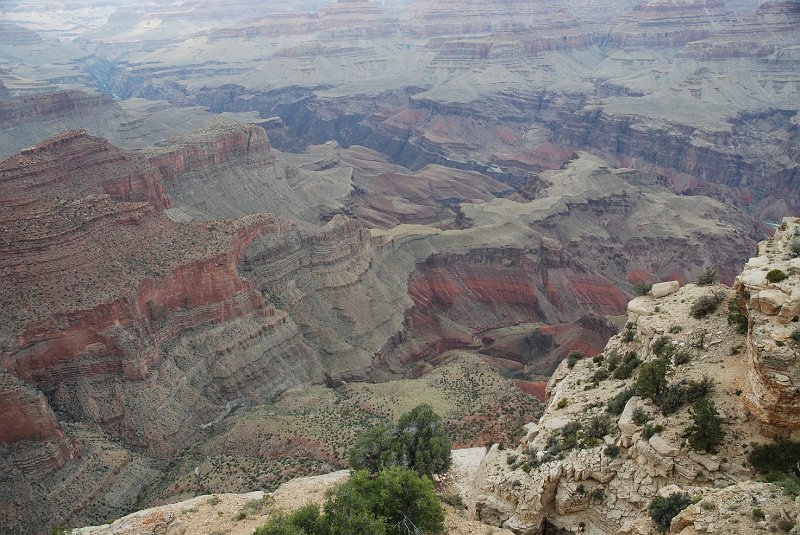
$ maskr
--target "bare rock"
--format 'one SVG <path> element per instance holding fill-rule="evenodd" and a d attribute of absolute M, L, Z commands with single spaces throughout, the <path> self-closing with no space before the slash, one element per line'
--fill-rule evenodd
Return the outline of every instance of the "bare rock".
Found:
<path fill-rule="evenodd" d="M 678 291 L 680 285 L 678 281 L 669 281 L 653 284 L 651 291 L 651 295 L 655 298 L 659 298 L 667 296 L 672 294 Z"/>

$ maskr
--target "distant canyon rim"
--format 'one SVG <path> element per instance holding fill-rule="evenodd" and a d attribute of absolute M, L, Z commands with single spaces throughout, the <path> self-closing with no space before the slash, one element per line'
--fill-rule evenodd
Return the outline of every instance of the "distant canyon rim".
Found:
<path fill-rule="evenodd" d="M 345 447 L 290 426 L 281 431 L 262 423 L 292 414 L 297 389 L 325 386 L 339 402 L 358 404 L 360 418 L 342 418 L 343 437 L 393 416 L 385 407 L 398 380 L 428 395 L 434 371 L 472 384 L 469 396 L 453 389 L 439 401 L 462 446 L 480 446 L 519 427 L 544 393 L 545 382 L 571 350 L 597 355 L 623 324 L 634 284 L 665 280 L 692 281 L 709 266 L 731 284 L 755 248 L 785 216 L 800 216 L 800 2 L 696 0 L 545 2 L 500 0 L 172 1 L 16 2 L 0 5 L 0 296 L 0 533 L 43 533 L 52 527 L 96 524 L 141 508 L 207 492 L 269 489 L 288 478 L 346 466 Z M 467 410 L 471 398 L 482 399 L 503 425 Z M 231 448 L 239 432 L 245 443 L 270 447 Z M 214 477 L 190 476 L 202 462 Z"/>

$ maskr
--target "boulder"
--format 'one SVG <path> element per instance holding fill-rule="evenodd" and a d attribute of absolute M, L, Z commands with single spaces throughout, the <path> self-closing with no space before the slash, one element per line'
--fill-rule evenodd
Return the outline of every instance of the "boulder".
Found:
<path fill-rule="evenodd" d="M 660 298 L 677 292 L 680 286 L 678 281 L 668 281 L 666 282 L 657 283 L 652 286 L 651 293 L 654 298 Z"/>

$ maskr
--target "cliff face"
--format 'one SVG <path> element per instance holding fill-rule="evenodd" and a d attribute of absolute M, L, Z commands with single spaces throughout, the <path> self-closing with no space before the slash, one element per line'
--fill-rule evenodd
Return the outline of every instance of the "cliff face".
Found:
<path fill-rule="evenodd" d="M 718 512 L 728 504 L 745 503 L 771 510 L 766 517 L 777 519 L 786 514 L 794 522 L 800 512 L 796 503 L 768 484 L 758 483 L 739 444 L 750 441 L 762 442 L 775 435 L 792 436 L 797 430 L 794 384 L 796 374 L 790 330 L 797 308 L 792 297 L 796 274 L 791 268 L 795 254 L 788 249 L 800 230 L 800 219 L 786 219 L 775 237 L 759 245 L 760 256 L 750 260 L 733 288 L 690 285 L 658 288 L 658 297 L 638 297 L 629 303 L 626 331 L 612 339 L 598 358 L 579 361 L 571 368 L 563 361 L 547 386 L 548 407 L 538 423 L 528 425 L 528 437 L 514 450 L 501 450 L 495 445 L 482 463 L 471 508 L 479 519 L 524 534 L 542 534 L 546 522 L 562 529 L 579 532 L 644 534 L 656 531 L 646 509 L 653 498 L 684 490 L 703 501 L 685 510 L 673 520 L 670 533 L 688 534 L 723 528 L 730 533 L 753 533 L 755 520 L 743 519 L 743 525 Z M 693 451 L 683 433 L 691 422 L 686 402 L 666 412 L 662 404 L 633 395 L 613 412 L 605 405 L 635 381 L 613 372 L 608 359 L 620 366 L 624 356 L 651 363 L 668 340 L 671 350 L 685 355 L 668 380 L 672 387 L 708 376 L 713 384 L 712 397 L 722 420 L 725 439 L 718 452 Z M 746 334 L 740 334 L 722 310 L 698 320 L 689 315 L 689 308 L 703 296 L 723 302 L 742 307 L 748 319 Z M 769 269 L 785 269 L 788 279 L 774 284 L 765 281 Z M 577 429 L 577 443 L 568 443 Z"/>
<path fill-rule="evenodd" d="M 735 20 L 732 13 L 721 0 L 704 0 L 685 2 L 679 2 L 655 0 L 635 6 L 612 30 L 609 36 L 610 43 L 617 47 L 674 48 L 683 46 L 690 42 L 704 39 L 714 32 L 732 24 Z"/>
<path fill-rule="evenodd" d="M 0 123 L 9 128 L 23 121 L 28 121 L 34 118 L 45 118 L 50 120 L 72 114 L 90 113 L 97 113 L 98 109 L 111 106 L 113 101 L 105 96 L 93 95 L 77 89 L 57 92 L 5 98 L 0 103 Z"/>
<path fill-rule="evenodd" d="M 796 362 L 796 343 L 794 339 L 797 331 L 796 323 L 800 307 L 800 290 L 796 278 L 799 272 L 800 262 L 797 258 L 797 246 L 800 242 L 800 221 L 794 218 L 785 220 L 770 240 L 759 244 L 757 255 L 749 260 L 741 275 L 737 277 L 735 287 L 740 304 L 749 319 L 750 327 L 747 340 L 748 378 L 744 403 L 763 425 L 762 435 L 791 436 L 800 429 L 800 416 L 798 410 L 797 384 L 800 379 L 800 370 Z M 772 269 L 779 270 L 788 277 L 784 280 L 771 283 L 767 276 Z"/>
<path fill-rule="evenodd" d="M 84 425 L 93 424 L 118 440 L 151 449 L 153 455 L 168 455 L 217 415 L 222 405 L 248 395 L 257 401 L 296 384 L 320 381 L 321 367 L 288 315 L 268 303 L 238 271 L 246 248 L 261 234 L 282 232 L 289 224 L 262 214 L 231 221 L 191 224 L 177 224 L 163 214 L 171 202 L 164 189 L 164 177 L 171 179 L 225 165 L 230 158 L 269 158 L 270 150 L 263 130 L 214 126 L 213 135 L 202 134 L 180 146 L 132 156 L 82 132 L 70 132 L 45 141 L 2 163 L 2 259 L 3 309 L 1 398 L 5 417 L 0 445 L 10 472 L 18 475 L 2 503 L 7 504 L 26 494 L 26 507 L 11 507 L 7 525 L 34 532 L 52 519 L 91 518 L 104 507 L 99 501 L 130 476 L 142 482 L 119 495 L 120 507 L 131 507 L 145 483 L 155 476 L 148 461 L 123 452 L 120 460 L 119 445 L 104 451 L 83 427 L 66 429 L 56 421 L 52 408 Z M 58 476 L 73 483 L 57 503 L 43 506 L 33 480 Z M 27 506 L 57 511 L 37 518 L 30 515 Z M 96 470 L 103 476 L 93 480 L 84 476 Z M 291 354 L 295 362 L 275 364 Z M 111 451 L 113 462 L 98 452 Z M 152 417 L 153 407 L 159 407 L 157 419 Z"/>

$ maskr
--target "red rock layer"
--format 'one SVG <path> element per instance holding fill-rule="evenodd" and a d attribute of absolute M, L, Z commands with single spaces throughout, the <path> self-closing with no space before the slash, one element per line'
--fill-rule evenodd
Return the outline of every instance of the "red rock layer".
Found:
<path fill-rule="evenodd" d="M 112 105 L 113 101 L 103 96 L 90 94 L 79 90 L 68 90 L 58 92 L 37 94 L 20 97 L 13 97 L 0 100 L 0 123 L 8 127 L 33 118 L 46 118 L 61 117 L 72 114 L 89 114 Z"/>
<path fill-rule="evenodd" d="M 268 138 L 263 128 L 252 125 L 243 125 L 221 118 L 216 118 L 205 128 L 166 142 L 160 148 L 142 153 L 149 163 L 158 170 L 161 179 L 167 181 L 175 179 L 180 174 L 203 170 L 230 160 L 241 160 L 247 158 L 265 164 L 272 162 L 274 158 Z"/>
<path fill-rule="evenodd" d="M 263 129 L 220 123 L 161 149 L 132 158 L 104 141 L 81 132 L 69 132 L 47 140 L 0 164 L 0 283 L 3 318 L 0 365 L 16 377 L 58 398 L 62 384 L 104 376 L 118 376 L 133 380 L 143 380 L 160 361 L 162 345 L 182 333 L 202 325 L 217 324 L 238 318 L 275 315 L 275 311 L 236 271 L 245 248 L 259 234 L 280 229 L 282 224 L 263 214 L 232 222 L 179 225 L 161 215 L 161 208 L 170 205 L 163 188 L 163 178 L 202 170 L 234 158 L 272 156 Z M 6 413 L 18 415 L 23 428 L 4 434 L 6 440 L 59 438 L 43 396 L 23 399 L 8 387 L 0 390 L 7 403 Z M 149 202 L 126 202 L 135 196 Z"/>
<path fill-rule="evenodd" d="M 478 347 L 488 344 L 486 351 L 493 356 L 515 360 L 525 360 L 519 354 L 518 343 L 509 339 L 507 348 L 495 333 L 481 339 L 480 333 L 519 323 L 570 323 L 591 312 L 614 315 L 621 314 L 627 303 L 627 297 L 602 276 L 584 274 L 579 266 L 548 258 L 538 258 L 518 250 L 475 250 L 469 254 L 435 257 L 418 268 L 409 280 L 408 289 L 414 304 L 410 317 L 415 336 L 427 341 L 427 350 L 413 350 L 412 360 L 426 358 L 429 354 L 453 348 Z M 571 348 L 593 353 L 599 351 L 612 333 L 587 320 L 587 324 L 561 331 L 557 346 L 561 348 L 545 366 L 553 367 Z M 576 334 L 585 331 L 600 333 L 581 346 Z M 542 335 L 555 339 L 556 331 Z"/>
<path fill-rule="evenodd" d="M 74 198 L 84 195 L 107 193 L 116 201 L 129 201 L 146 202 L 157 208 L 169 207 L 171 203 L 165 191 L 162 178 L 152 167 L 142 166 L 105 140 L 87 135 L 84 130 L 67 132 L 50 138 L 0 163 L 0 202 L 7 209 L 23 207 L 33 198 Z"/>

